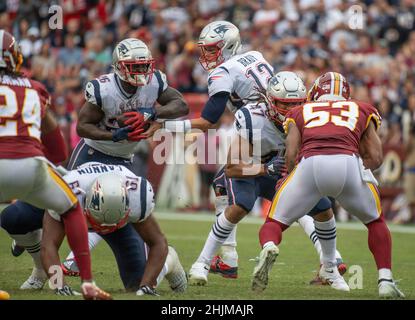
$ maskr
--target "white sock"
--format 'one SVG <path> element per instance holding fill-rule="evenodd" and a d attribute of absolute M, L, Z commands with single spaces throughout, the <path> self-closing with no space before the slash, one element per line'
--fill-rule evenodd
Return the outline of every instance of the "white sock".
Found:
<path fill-rule="evenodd" d="M 31 256 L 33 260 L 36 269 L 43 271 L 43 266 L 41 260 L 40 253 L 42 233 L 42 229 L 39 229 L 22 235 L 18 235 L 10 234 L 10 235 L 16 242 L 19 246 L 24 247 Z"/>
<path fill-rule="evenodd" d="M 334 217 L 333 217 L 327 221 L 323 222 L 319 222 L 314 220 L 315 230 L 320 242 L 322 251 L 322 263 L 326 265 L 329 264 L 336 264 L 336 225 Z"/>
<path fill-rule="evenodd" d="M 167 260 L 164 264 L 164 265 L 160 273 L 157 278 L 157 282 L 156 286 L 158 287 L 164 278 L 167 273 L 168 275 L 169 270 L 167 262 Z"/>
<path fill-rule="evenodd" d="M 102 239 L 102 237 L 98 234 L 94 232 L 88 232 L 88 242 L 90 251 L 92 251 L 98 244 Z M 71 251 L 66 258 L 66 260 L 69 260 L 74 259 L 74 255 L 72 251 Z"/>
<path fill-rule="evenodd" d="M 216 216 L 220 215 L 221 213 L 225 211 L 226 207 L 227 207 L 229 202 L 228 201 L 228 196 L 226 195 L 222 196 L 216 196 L 215 199 L 215 210 Z"/>
<path fill-rule="evenodd" d="M 297 221 L 304 230 L 305 232 L 312 242 L 316 250 L 319 257 L 320 263 L 323 263 L 322 258 L 322 251 L 320 242 L 315 231 L 314 219 L 310 216 L 306 215 L 301 218 L 297 220 Z"/>
<path fill-rule="evenodd" d="M 231 223 L 225 216 L 224 212 L 218 216 L 210 232 L 200 255 L 197 261 L 202 262 L 210 266 L 211 261 L 216 253 L 217 251 L 229 236 L 233 229 L 235 228 L 236 224 Z"/>
<path fill-rule="evenodd" d="M 392 275 L 392 271 L 389 269 L 383 268 L 378 270 L 379 274 L 379 279 L 387 279 L 391 280 L 393 279 Z"/>

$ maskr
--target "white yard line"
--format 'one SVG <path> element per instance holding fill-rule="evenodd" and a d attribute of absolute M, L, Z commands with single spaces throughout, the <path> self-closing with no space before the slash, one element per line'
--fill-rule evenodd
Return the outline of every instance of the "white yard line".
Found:
<path fill-rule="evenodd" d="M 156 211 L 156 217 L 161 220 L 189 221 L 213 222 L 215 218 L 215 214 L 201 213 L 181 213 L 162 211 Z M 339 222 L 337 224 L 337 229 L 344 230 L 366 230 L 365 226 L 359 222 L 349 222 L 345 223 Z M 409 226 L 402 226 L 398 225 L 388 224 L 388 226 L 391 232 L 409 234 L 415 234 L 415 227 Z M 263 219 L 256 217 L 251 217 L 247 216 L 249 217 L 244 218 L 241 223 L 248 224 L 254 224 L 258 225 L 263 223 Z M 298 226 L 298 224 L 294 224 L 294 226 Z"/>

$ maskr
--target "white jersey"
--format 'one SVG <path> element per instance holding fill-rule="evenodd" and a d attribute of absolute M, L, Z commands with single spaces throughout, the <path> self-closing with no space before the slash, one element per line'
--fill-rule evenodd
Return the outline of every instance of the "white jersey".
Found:
<path fill-rule="evenodd" d="M 129 198 L 129 206 L 131 210 L 129 217 L 128 222 L 135 223 L 143 221 L 153 212 L 154 206 L 154 193 L 151 185 L 145 178 L 136 176 L 133 172 L 123 166 L 117 165 L 107 165 L 95 162 L 90 162 L 82 165 L 75 170 L 71 171 L 63 177 L 63 178 L 72 189 L 82 207 L 85 205 L 86 192 L 91 188 L 92 184 L 97 177 L 101 175 L 109 172 L 118 174 L 126 179 L 128 188 Z M 52 217 L 59 220 L 59 217 L 54 212 L 50 212 Z"/>
<path fill-rule="evenodd" d="M 273 122 L 269 120 L 266 114 L 267 106 L 263 103 L 250 103 L 237 111 L 235 115 L 234 129 L 234 133 L 249 141 L 253 146 L 253 157 L 254 161 L 260 161 L 263 163 L 269 160 L 276 155 L 283 155 L 285 151 L 285 135 L 282 126 L 279 130 Z"/>
<path fill-rule="evenodd" d="M 100 128 L 109 131 L 120 128 L 119 127 L 115 118 L 123 113 L 136 110 L 141 107 L 153 107 L 160 94 L 166 90 L 168 86 L 166 76 L 161 72 L 156 70 L 153 75 L 149 84 L 142 87 L 138 87 L 137 92 L 132 95 L 125 92 L 121 85 L 120 79 L 113 73 L 106 74 L 88 82 L 85 91 L 85 99 L 89 102 L 100 107 L 104 113 L 104 117 L 98 125 Z M 112 156 L 130 159 L 138 142 L 132 142 L 125 140 L 117 142 L 99 140 L 85 139 L 85 143 L 95 149 L 101 152 Z"/>
<path fill-rule="evenodd" d="M 269 80 L 273 75 L 273 67 L 266 61 L 261 53 L 257 51 L 251 51 L 232 57 L 210 72 L 208 78 L 208 93 L 210 97 L 219 92 L 229 92 L 231 95 L 227 105 L 230 110 L 234 112 L 243 106 L 242 100 L 257 95 L 256 87 L 265 90 Z"/>

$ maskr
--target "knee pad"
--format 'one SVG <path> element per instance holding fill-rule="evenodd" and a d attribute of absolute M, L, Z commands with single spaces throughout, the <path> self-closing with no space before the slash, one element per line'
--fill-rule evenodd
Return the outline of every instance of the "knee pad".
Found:
<path fill-rule="evenodd" d="M 332 206 L 330 199 L 327 197 L 325 197 L 321 199 L 320 200 L 312 209 L 308 214 L 310 216 L 314 216 L 318 214 L 331 208 Z"/>
<path fill-rule="evenodd" d="M 17 201 L 4 209 L 1 215 L 1 227 L 6 230 L 10 234 L 25 234 L 42 228 L 43 216 L 44 210 L 35 207 L 31 205 L 21 201 Z"/>

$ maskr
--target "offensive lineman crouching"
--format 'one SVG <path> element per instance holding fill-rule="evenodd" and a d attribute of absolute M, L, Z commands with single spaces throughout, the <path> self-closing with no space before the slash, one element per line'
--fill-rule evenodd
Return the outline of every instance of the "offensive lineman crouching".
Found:
<path fill-rule="evenodd" d="M 154 206 L 152 187 L 146 179 L 138 177 L 125 167 L 114 165 L 106 165 L 98 163 L 87 163 L 76 170 L 70 171 L 64 178 L 77 196 L 84 209 L 85 215 L 90 227 L 101 235 L 113 250 L 124 286 L 128 291 L 137 290 L 137 295 L 148 294 L 156 295 L 155 288 L 165 276 L 174 292 L 182 292 L 186 290 L 187 284 L 186 276 L 174 249 L 167 246 L 167 242 L 152 214 Z M 59 222 L 59 217 L 52 210 L 47 214 L 43 215 L 44 211 L 22 202 L 18 202 L 9 206 L 3 211 L 1 225 L 19 245 L 28 248 L 35 246 L 39 246 L 39 242 L 33 241 L 33 235 L 41 232 L 43 218 L 42 258 L 44 270 L 51 270 L 50 266 L 61 266 L 58 251 L 64 237 L 64 231 Z M 70 287 L 64 285 L 56 290 L 58 294 L 73 295 L 74 293 Z M 37 266 L 40 259 L 39 254 L 33 254 L 28 250 Z M 137 256 L 131 252 L 148 252 L 145 256 Z M 131 240 L 131 234 L 135 234 L 135 238 Z M 46 279 L 38 287 L 42 288 Z M 38 217 L 35 222 L 33 216 Z"/>

